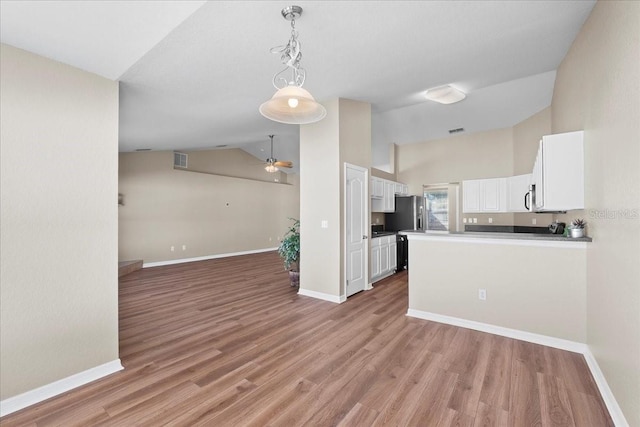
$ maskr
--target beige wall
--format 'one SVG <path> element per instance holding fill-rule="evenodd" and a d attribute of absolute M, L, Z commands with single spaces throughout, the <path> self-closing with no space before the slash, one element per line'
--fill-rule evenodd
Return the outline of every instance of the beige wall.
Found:
<path fill-rule="evenodd" d="M 300 289 L 321 293 L 334 297 L 345 295 L 343 254 L 344 250 L 344 222 L 343 183 L 345 162 L 366 168 L 371 164 L 371 121 L 370 104 L 346 99 L 334 99 L 323 103 L 327 110 L 327 117 L 320 122 L 301 126 L 300 131 L 301 192 L 300 203 L 301 229 L 301 264 Z M 320 228 L 322 220 L 328 221 L 328 228 Z"/>
<path fill-rule="evenodd" d="M 1 279 L 0 283 L 1 399 L 5 399 L 118 359 L 117 210 L 118 83 L 3 44 L 1 48 L 1 125 Z"/>
<path fill-rule="evenodd" d="M 585 216 L 588 222 L 588 231 L 594 240 L 587 251 L 587 341 L 630 425 L 640 425 L 640 142 L 640 2 L 600 1 L 596 5 L 558 70 L 552 104 L 552 129 L 554 133 L 585 129 Z M 573 213 L 562 217 L 570 220 L 577 214 Z"/>
<path fill-rule="evenodd" d="M 513 175 L 513 132 L 512 128 L 495 130 L 465 135 L 460 135 L 438 140 L 398 146 L 396 150 L 397 164 L 397 175 L 398 181 L 408 184 L 410 194 L 422 194 L 423 185 L 427 184 L 450 183 L 473 179 L 504 177 Z M 489 217 L 493 220 L 492 224 L 513 225 L 513 214 L 509 213 L 493 214 L 471 214 L 463 215 L 460 209 L 461 217 L 476 218 L 478 224 L 489 224 Z M 462 185 L 459 192 L 462 194 Z"/>
<path fill-rule="evenodd" d="M 277 247 L 282 236 L 291 223 L 288 218 L 299 218 L 299 188 L 296 175 L 290 175 L 291 185 L 173 169 L 173 151 L 152 152 L 120 153 L 119 192 L 124 195 L 124 206 L 119 206 L 119 260 L 141 259 L 148 263 L 264 249 Z M 220 164 L 241 174 L 256 170 L 256 179 L 261 179 L 263 171 L 267 179 L 270 175 L 264 171 L 258 159 L 240 150 L 214 150 L 189 153 L 189 167 L 204 170 L 227 172 L 214 166 Z"/>
<path fill-rule="evenodd" d="M 322 103 L 327 110 L 327 116 L 320 122 L 300 126 L 300 163 L 301 167 L 300 184 L 300 235 L 301 239 L 300 288 L 338 297 L 340 292 L 342 278 L 340 274 L 341 262 L 340 256 L 342 245 L 340 238 L 341 213 L 340 208 L 340 178 L 342 174 L 340 162 L 339 115 L 339 99 L 334 99 Z M 320 227 L 323 220 L 328 221 L 328 228 L 324 229 Z"/>
<path fill-rule="evenodd" d="M 564 248 L 541 246 L 524 246 L 513 244 L 491 244 L 482 238 L 470 243 L 454 237 L 437 240 L 418 240 L 410 237 L 409 264 L 409 308 L 568 340 L 579 342 L 586 342 L 585 297 L 586 250 L 568 242 Z M 487 296 L 486 302 L 478 299 L 478 288 L 486 289 Z"/>
<path fill-rule="evenodd" d="M 269 182 L 277 182 L 286 183 L 289 175 L 281 171 L 270 173 L 265 170 L 266 165 L 262 159 L 259 159 L 239 148 L 234 149 L 222 149 L 191 151 L 180 151 L 188 155 L 187 169 L 232 177 L 244 178 L 264 181 Z M 297 175 L 291 174 L 292 180 L 297 180 Z"/>

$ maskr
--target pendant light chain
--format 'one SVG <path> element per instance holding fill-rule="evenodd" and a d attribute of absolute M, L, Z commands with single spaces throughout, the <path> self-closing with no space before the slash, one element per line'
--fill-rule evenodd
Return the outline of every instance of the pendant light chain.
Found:
<path fill-rule="evenodd" d="M 289 85 L 295 85 L 299 87 L 303 85 L 306 78 L 306 72 L 300 65 L 300 61 L 302 57 L 301 44 L 298 40 L 298 33 L 295 28 L 295 17 L 292 17 L 291 22 L 291 36 L 287 44 L 271 48 L 271 53 L 280 53 L 282 63 L 287 67 L 274 76 L 272 81 L 275 88 L 280 89 Z M 290 69 L 292 74 L 290 81 L 281 74 Z"/>

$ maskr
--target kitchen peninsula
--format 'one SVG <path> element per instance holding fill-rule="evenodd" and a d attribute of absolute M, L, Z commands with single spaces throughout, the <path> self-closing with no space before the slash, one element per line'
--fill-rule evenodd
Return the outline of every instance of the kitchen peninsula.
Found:
<path fill-rule="evenodd" d="M 409 309 L 407 315 L 534 341 L 556 341 L 556 346 L 571 349 L 574 343 L 586 343 L 586 248 L 592 238 L 575 239 L 554 235 L 503 233 L 408 232 L 409 246 Z"/>

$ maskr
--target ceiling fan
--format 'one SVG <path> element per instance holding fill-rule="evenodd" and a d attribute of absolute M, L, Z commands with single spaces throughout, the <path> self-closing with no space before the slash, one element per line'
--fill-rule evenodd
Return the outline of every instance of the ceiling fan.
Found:
<path fill-rule="evenodd" d="M 266 159 L 267 166 L 265 168 L 266 171 L 272 173 L 277 172 L 281 168 L 292 168 L 293 164 L 291 161 L 278 161 L 273 155 L 273 141 L 274 135 L 268 135 L 271 141 L 271 148 L 270 157 Z"/>

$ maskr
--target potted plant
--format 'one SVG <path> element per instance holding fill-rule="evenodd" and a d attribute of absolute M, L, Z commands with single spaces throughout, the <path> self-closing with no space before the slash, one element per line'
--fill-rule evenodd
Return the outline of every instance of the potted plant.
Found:
<path fill-rule="evenodd" d="M 285 270 L 289 270 L 289 274 L 291 286 L 299 286 L 299 269 L 300 247 L 300 237 L 299 228 L 300 224 L 299 220 L 292 218 L 288 218 L 293 221 L 293 223 L 285 234 L 278 248 L 279 255 L 283 258 Z"/>
<path fill-rule="evenodd" d="M 571 221 L 569 228 L 570 236 L 573 238 L 579 238 L 584 236 L 584 230 L 586 225 L 586 221 L 582 219 L 578 218 Z"/>

